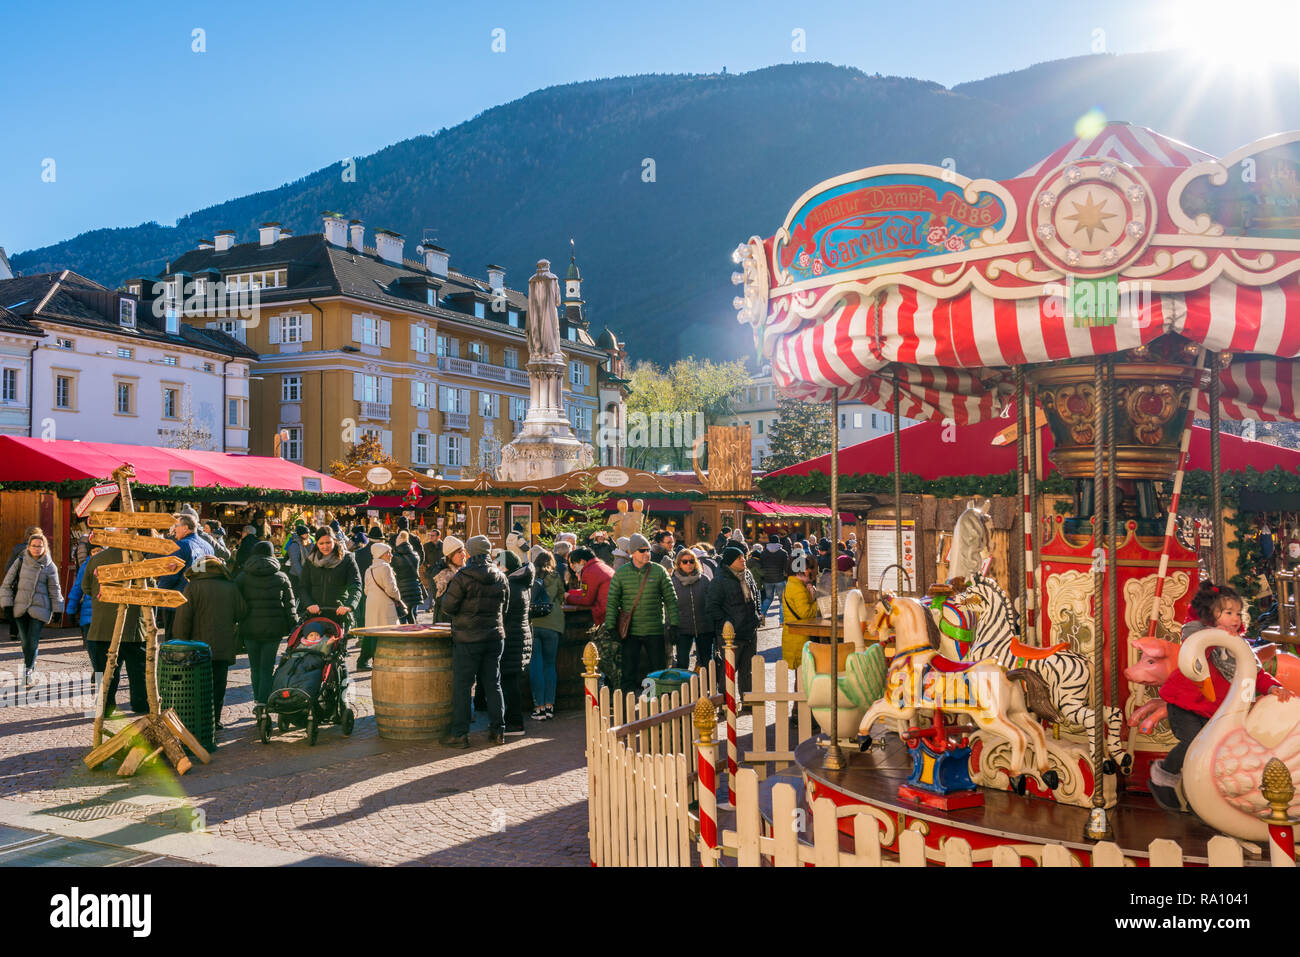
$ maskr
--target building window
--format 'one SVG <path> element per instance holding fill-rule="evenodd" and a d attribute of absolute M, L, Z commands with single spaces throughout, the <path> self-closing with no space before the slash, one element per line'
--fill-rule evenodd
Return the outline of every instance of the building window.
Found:
<path fill-rule="evenodd" d="M 133 350 L 129 348 L 119 347 L 117 350 L 117 357 L 123 359 L 133 359 Z"/>
<path fill-rule="evenodd" d="M 839 428 L 843 430 L 847 428 L 847 413 L 840 413 L 839 422 Z"/>
<path fill-rule="evenodd" d="M 436 338 L 436 348 L 438 357 L 458 357 L 458 340 L 444 335 L 438 335 Z"/>
<path fill-rule="evenodd" d="M 431 404 L 431 383 L 423 380 L 412 380 L 412 404 L 415 408 L 424 409 L 430 408 Z"/>
<path fill-rule="evenodd" d="M 134 328 L 136 321 L 136 304 L 134 300 L 130 299 L 120 299 L 119 320 L 121 325 L 128 328 Z"/>
<path fill-rule="evenodd" d="M 497 395 L 489 392 L 480 392 L 479 413 L 482 418 L 487 419 L 493 419 L 497 418 L 498 400 Z"/>
<path fill-rule="evenodd" d="M 506 369 L 519 369 L 518 363 L 519 353 L 517 348 L 509 347 L 504 349 L 503 363 Z"/>
<path fill-rule="evenodd" d="M 162 362 L 165 365 L 175 367 L 178 365 L 178 357 L 173 355 L 164 355 Z"/>
<path fill-rule="evenodd" d="M 140 293 L 140 284 L 130 284 L 127 288 L 129 293 L 138 296 Z"/>
<path fill-rule="evenodd" d="M 475 341 L 468 343 L 468 358 L 474 361 L 482 362 L 486 361 L 484 357 L 484 347 L 482 343 Z"/>
<path fill-rule="evenodd" d="M 485 318 L 485 304 L 480 301 L 475 301 L 473 309 L 473 313 L 475 317 L 481 319 Z"/>
<path fill-rule="evenodd" d="M 56 348 L 70 351 L 74 350 L 75 346 L 74 341 L 68 338 L 56 338 Z"/>
<path fill-rule="evenodd" d="M 130 415 L 135 414 L 134 397 L 134 384 L 120 381 L 116 383 L 116 414 Z"/>
<path fill-rule="evenodd" d="M 419 465 L 426 466 L 430 464 L 430 437 L 428 433 L 417 432 L 413 434 L 412 457 L 414 464 Z"/>
<path fill-rule="evenodd" d="M 380 377 L 372 375 L 362 375 L 362 401 L 379 403 L 381 400 L 381 388 Z"/>
<path fill-rule="evenodd" d="M 282 430 L 288 436 L 281 442 L 281 457 L 286 460 L 300 462 L 303 456 L 302 443 L 302 437 L 303 431 L 301 427 L 289 427 Z"/>
<path fill-rule="evenodd" d="M 456 435 L 445 435 L 446 447 L 446 460 L 445 464 L 449 466 L 459 466 L 463 464 L 462 459 L 462 450 L 461 437 Z"/>
<path fill-rule="evenodd" d="M 760 418 L 757 422 L 757 434 L 762 435 L 764 431 L 764 420 Z"/>
<path fill-rule="evenodd" d="M 853 415 L 853 429 L 861 429 L 863 425 L 863 414 L 859 412 L 855 412 Z"/>
<path fill-rule="evenodd" d="M 301 336 L 302 329 L 301 324 L 302 316 L 296 315 L 286 315 L 281 317 L 281 342 L 286 343 L 296 343 L 302 341 Z"/>
<path fill-rule="evenodd" d="M 431 287 L 426 289 L 426 293 L 427 305 L 434 307 L 438 306 L 437 295 L 437 290 Z"/>
<path fill-rule="evenodd" d="M 162 417 L 166 419 L 176 419 L 178 416 L 178 390 L 174 388 L 164 388 L 162 395 Z"/>
<path fill-rule="evenodd" d="M 55 402 L 56 408 L 70 410 L 75 408 L 74 377 L 61 375 L 56 377 Z"/>
<path fill-rule="evenodd" d="M 870 419 L 871 421 L 871 428 L 874 430 L 881 428 L 878 423 L 878 417 L 876 413 L 871 413 Z"/>
<path fill-rule="evenodd" d="M 590 367 L 584 363 L 577 361 L 571 361 L 570 366 L 570 376 L 571 384 L 575 387 L 581 387 L 589 384 L 589 371 Z"/>
<path fill-rule="evenodd" d="M 297 375 L 290 376 L 286 375 L 282 377 L 282 402 L 297 402 L 301 401 L 302 395 L 302 377 Z"/>
<path fill-rule="evenodd" d="M 205 297 L 207 289 L 207 280 L 202 278 L 196 278 L 193 283 L 193 294 L 197 297 Z"/>
<path fill-rule="evenodd" d="M 228 292 L 247 291 L 254 289 L 271 288 L 278 288 L 286 285 L 287 270 L 281 269 L 239 274 L 230 274 L 225 277 L 225 281 Z"/>
<path fill-rule="evenodd" d="M 237 398 L 229 398 L 227 401 L 227 425 L 233 427 L 237 427 L 241 425 L 240 417 L 241 407 L 241 400 Z"/>
<path fill-rule="evenodd" d="M 526 418 L 527 412 L 527 399 L 522 397 L 515 397 L 511 396 L 509 401 L 510 419 L 517 422 L 522 421 Z"/>
<path fill-rule="evenodd" d="M 521 328 L 520 314 L 518 310 L 508 310 L 508 324 L 512 327 L 517 328 Z"/>
<path fill-rule="evenodd" d="M 2 382 L 0 382 L 0 400 L 9 403 L 16 402 L 18 397 L 18 370 L 14 369 L 4 369 Z"/>
<path fill-rule="evenodd" d="M 571 341 L 577 341 L 577 330 L 575 326 L 570 325 L 567 330 L 567 338 Z"/>
<path fill-rule="evenodd" d="M 363 316 L 361 324 L 362 340 L 363 344 L 376 346 L 380 345 L 380 321 L 377 317 L 369 316 Z"/>
<path fill-rule="evenodd" d="M 210 373 L 214 372 L 214 364 L 210 362 L 203 362 L 203 371 L 206 373 Z"/>
<path fill-rule="evenodd" d="M 179 315 L 175 305 L 168 305 L 165 317 L 165 330 L 168 335 L 179 335 Z"/>
<path fill-rule="evenodd" d="M 425 326 L 421 326 L 417 325 L 412 327 L 412 348 L 418 353 L 427 354 L 429 351 L 428 346 L 429 328 Z"/>

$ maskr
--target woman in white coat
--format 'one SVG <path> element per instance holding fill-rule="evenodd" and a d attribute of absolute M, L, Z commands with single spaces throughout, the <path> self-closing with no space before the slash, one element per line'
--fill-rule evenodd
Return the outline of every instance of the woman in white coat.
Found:
<path fill-rule="evenodd" d="M 363 581 L 365 596 L 365 627 L 396 625 L 404 611 L 396 576 L 391 564 L 391 547 L 383 542 L 376 542 L 370 545 L 372 561 L 365 574 Z"/>

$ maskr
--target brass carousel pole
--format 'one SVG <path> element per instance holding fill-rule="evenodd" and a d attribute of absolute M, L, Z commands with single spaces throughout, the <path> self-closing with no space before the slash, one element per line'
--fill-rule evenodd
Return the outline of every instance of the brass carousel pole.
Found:
<path fill-rule="evenodd" d="M 1018 573 L 1012 579 L 1025 588 L 1023 637 L 1028 643 L 1032 643 L 1029 623 L 1032 619 L 1032 596 L 1029 589 L 1029 581 L 1031 572 L 1028 551 L 1025 547 L 1030 529 L 1027 513 L 1029 482 L 1029 475 L 1022 475 L 1019 482 L 1018 495 L 1021 506 L 1017 511 L 1016 544 L 1008 553 L 1020 556 Z M 1016 460 L 1018 468 L 1023 468 L 1025 462 L 1026 434 L 1025 402 L 1026 378 L 1022 365 L 1016 365 L 1014 382 L 1016 413 Z"/>
<path fill-rule="evenodd" d="M 1119 531 L 1117 524 L 1117 454 L 1115 436 L 1115 358 L 1110 356 L 1106 365 L 1106 439 L 1108 464 L 1107 487 L 1107 578 L 1108 586 L 1107 599 L 1109 606 L 1107 618 L 1109 639 L 1111 643 L 1110 706 L 1120 707 L 1118 676 L 1121 655 L 1118 619 L 1118 603 L 1117 544 Z M 1095 711 L 1097 716 L 1096 723 L 1100 726 L 1104 725 L 1103 716 L 1107 713 L 1098 701 Z"/>
<path fill-rule="evenodd" d="M 845 756 L 839 745 L 838 730 L 838 699 L 839 695 L 838 678 L 838 585 L 837 560 L 838 536 L 832 543 L 830 623 L 831 665 L 831 688 L 829 745 L 823 759 L 823 768 L 830 770 L 842 770 L 848 766 Z M 830 503 L 832 535 L 837 533 L 838 503 L 838 449 L 839 441 L 838 412 L 838 392 L 833 390 L 831 401 Z"/>
<path fill-rule="evenodd" d="M 902 514 L 901 491 L 901 403 L 898 385 L 899 381 L 897 364 L 893 368 L 893 448 L 896 562 L 897 566 L 897 585 L 899 593 L 902 593 L 904 586 Z"/>
<path fill-rule="evenodd" d="M 1221 352 L 1211 352 L 1209 356 L 1210 379 L 1208 392 L 1212 494 L 1211 512 L 1212 544 L 1210 574 L 1215 585 L 1224 585 L 1223 513 L 1220 450 L 1220 382 Z"/>
<path fill-rule="evenodd" d="M 1093 606 L 1092 699 L 1095 708 L 1100 708 L 1103 698 L 1103 598 L 1106 571 L 1105 562 L 1099 550 L 1103 529 L 1100 496 L 1107 453 L 1104 444 L 1104 433 L 1113 415 L 1113 407 L 1106 402 L 1105 360 L 1099 356 L 1094 359 L 1093 398 L 1093 469 L 1092 512 L 1094 554 L 1093 565 Z M 1092 767 L 1093 786 L 1092 807 L 1085 831 L 1085 838 L 1096 841 L 1108 839 L 1113 834 L 1106 814 L 1102 770 L 1103 754 L 1102 721 L 1094 721 L 1092 737 L 1093 754 Z"/>
<path fill-rule="evenodd" d="M 1030 537 L 1031 546 L 1030 553 L 1032 574 L 1029 598 L 1034 609 L 1031 624 L 1033 634 L 1026 635 L 1026 639 L 1030 644 L 1047 645 L 1047 640 L 1042 637 L 1040 623 L 1044 614 L 1040 609 L 1038 573 L 1041 560 L 1041 542 L 1040 495 L 1038 487 L 1037 396 L 1036 386 L 1027 378 L 1026 424 L 1028 432 L 1029 456 L 1030 520 L 1031 524 Z"/>

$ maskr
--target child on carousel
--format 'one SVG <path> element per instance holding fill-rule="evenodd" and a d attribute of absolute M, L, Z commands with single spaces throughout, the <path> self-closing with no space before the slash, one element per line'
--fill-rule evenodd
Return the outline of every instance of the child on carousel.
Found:
<path fill-rule="evenodd" d="M 1213 648 L 1209 657 L 1211 676 L 1207 682 L 1197 684 L 1176 668 L 1160 688 L 1159 695 L 1168 704 L 1168 722 L 1179 743 L 1163 759 L 1153 762 L 1150 769 L 1149 789 L 1160 807 L 1178 812 L 1183 809 L 1178 792 L 1181 784 L 1181 770 L 1187 750 L 1195 736 L 1201 731 L 1230 692 L 1236 664 L 1225 648 Z M 1202 581 L 1190 604 L 1192 619 L 1183 626 L 1181 639 L 1208 628 L 1218 628 L 1233 635 L 1243 634 L 1243 601 L 1236 591 L 1225 585 Z M 1255 695 L 1273 694 L 1283 700 L 1289 700 L 1293 695 L 1261 667 L 1256 682 Z"/>

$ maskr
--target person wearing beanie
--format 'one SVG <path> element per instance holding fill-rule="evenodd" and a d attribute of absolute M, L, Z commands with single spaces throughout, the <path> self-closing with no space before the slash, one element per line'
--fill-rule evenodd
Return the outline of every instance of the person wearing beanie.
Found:
<path fill-rule="evenodd" d="M 666 637 L 676 646 L 679 624 L 679 612 L 676 595 L 668 573 L 661 565 L 652 561 L 650 542 L 638 532 L 629 536 L 630 561 L 617 571 L 610 583 L 605 619 L 606 630 L 622 641 L 622 691 L 638 692 L 647 674 L 665 668 Z M 618 620 L 623 611 L 631 614 L 626 635 L 619 635 Z"/>
<path fill-rule="evenodd" d="M 570 579 L 570 570 L 569 555 L 575 546 L 561 533 L 554 542 L 552 551 L 556 564 L 557 571 L 567 583 Z"/>
<path fill-rule="evenodd" d="M 782 545 L 778 534 L 771 532 L 760 556 L 760 564 L 763 580 L 763 599 L 761 610 L 765 620 L 774 602 L 778 605 L 778 620 L 784 622 L 781 597 L 785 587 L 790 554 Z"/>
<path fill-rule="evenodd" d="M 629 555 L 628 549 L 630 540 L 626 537 L 620 537 L 616 539 L 611 568 L 615 572 L 628 562 Z"/>
<path fill-rule="evenodd" d="M 452 578 L 466 562 L 468 555 L 464 543 L 454 535 L 449 535 L 440 543 L 443 565 L 433 577 L 431 590 L 433 594 L 434 623 L 450 623 L 451 619 L 442 608 L 442 599 Z"/>
<path fill-rule="evenodd" d="M 362 581 L 365 598 L 365 612 L 364 625 L 368 627 L 396 625 L 403 617 L 403 605 L 400 589 L 392 563 L 392 548 L 385 542 L 375 542 L 370 545 L 371 561 Z M 364 660 L 368 663 L 373 655 L 373 647 L 368 652 L 363 638 L 363 650 L 358 665 Z"/>
<path fill-rule="evenodd" d="M 442 600 L 442 611 L 451 618 L 453 701 L 452 721 L 447 734 L 440 742 L 445 746 L 463 749 L 469 747 L 468 736 L 473 690 L 476 681 L 484 691 L 489 715 L 489 742 L 495 744 L 504 743 L 504 707 L 500 667 L 505 645 L 505 617 L 510 601 L 510 586 L 503 571 L 487 559 L 492 543 L 484 536 L 473 536 L 466 544 L 467 562 L 451 579 Z"/>
<path fill-rule="evenodd" d="M 530 618 L 531 595 L 535 577 L 535 570 L 531 562 L 523 562 L 514 551 L 505 549 L 500 552 L 509 588 L 509 600 L 504 614 L 505 642 L 500 666 L 504 709 L 503 717 L 505 737 L 518 736 L 525 734 L 522 683 L 527 668 L 531 661 L 533 640 Z"/>
<path fill-rule="evenodd" d="M 740 528 L 734 528 L 731 534 L 731 541 L 743 545 L 745 544 L 745 539 L 743 530 Z"/>
<path fill-rule="evenodd" d="M 752 658 L 756 651 L 758 626 L 761 622 L 761 595 L 756 581 L 746 566 L 746 551 L 743 544 L 732 543 L 723 550 L 720 567 L 709 587 L 706 601 L 709 615 L 720 641 L 724 624 L 729 623 L 734 627 L 737 676 L 737 692 L 740 696 L 752 689 Z"/>
<path fill-rule="evenodd" d="M 295 595 L 301 596 L 301 578 L 303 571 L 303 565 L 313 544 L 310 530 L 303 522 L 295 526 L 293 534 L 286 545 L 283 569 L 294 589 Z"/>
<path fill-rule="evenodd" d="M 438 528 L 432 527 L 428 529 L 426 538 L 420 548 L 421 560 L 419 568 L 420 578 L 426 589 L 427 601 L 427 607 L 432 612 L 435 607 L 435 594 L 434 581 L 437 574 L 443 569 L 443 544 L 441 532 Z"/>
<path fill-rule="evenodd" d="M 293 630 L 297 620 L 297 595 L 289 577 L 282 568 L 270 542 L 260 540 L 252 548 L 250 557 L 235 580 L 235 585 L 247 606 L 247 614 L 239 624 L 239 637 L 248 656 L 253 697 L 255 718 L 264 710 L 270 693 L 276 658 L 280 642 Z"/>
<path fill-rule="evenodd" d="M 203 555 L 185 571 L 188 582 L 185 592 L 186 602 L 177 608 L 169 640 L 204 642 L 209 646 L 211 657 L 212 703 L 215 729 L 222 730 L 221 716 L 227 685 L 228 671 L 237 658 L 237 627 L 248 614 L 248 605 L 223 562 L 211 555 Z"/>
<path fill-rule="evenodd" d="M 396 542 L 392 547 L 391 561 L 401 594 L 401 600 L 405 610 L 400 616 L 402 623 L 415 624 L 415 611 L 425 599 L 425 591 L 419 577 L 420 553 L 411 541 L 411 531 L 402 529 L 396 536 Z"/>
<path fill-rule="evenodd" d="M 746 566 L 753 577 L 760 590 L 760 596 L 765 581 L 760 557 L 762 553 L 762 547 L 757 544 L 748 550 L 748 556 L 746 562 Z"/>
<path fill-rule="evenodd" d="M 612 565 L 615 551 L 615 544 L 609 540 L 609 533 L 603 529 L 598 529 L 592 535 L 588 546 L 593 552 L 598 557 L 607 565 Z"/>
<path fill-rule="evenodd" d="M 715 553 L 720 553 L 726 546 L 729 543 L 732 532 L 730 527 L 724 526 L 721 530 L 717 538 L 714 543 L 714 549 Z"/>

